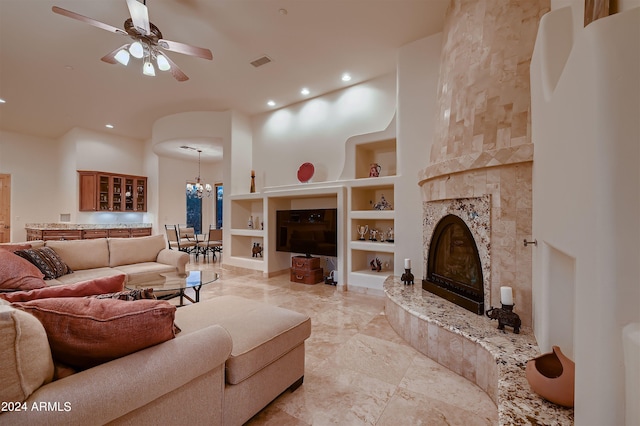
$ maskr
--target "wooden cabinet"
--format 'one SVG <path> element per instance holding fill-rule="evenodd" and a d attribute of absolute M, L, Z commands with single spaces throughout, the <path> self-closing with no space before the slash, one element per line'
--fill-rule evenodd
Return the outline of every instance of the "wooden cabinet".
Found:
<path fill-rule="evenodd" d="M 131 237 L 138 237 L 151 236 L 152 232 L 151 228 L 131 228 Z"/>
<path fill-rule="evenodd" d="M 40 240 L 78 240 L 83 238 L 83 230 L 65 229 L 53 229 L 47 230 L 31 229 L 27 229 L 27 241 Z"/>
<path fill-rule="evenodd" d="M 92 229 L 90 230 L 83 230 L 83 239 L 89 239 L 104 238 L 108 237 L 108 229 Z"/>
<path fill-rule="evenodd" d="M 143 176 L 122 175 L 104 172 L 90 171 L 78 171 L 79 175 L 79 211 L 86 211 L 132 212 L 146 212 L 147 208 L 147 178 Z"/>
<path fill-rule="evenodd" d="M 67 240 L 88 239 L 105 238 L 109 237 L 114 238 L 131 238 L 149 236 L 153 234 L 151 228 L 113 228 L 109 229 L 105 228 L 85 229 L 46 229 L 26 228 L 27 234 L 27 241 L 40 240 Z"/>

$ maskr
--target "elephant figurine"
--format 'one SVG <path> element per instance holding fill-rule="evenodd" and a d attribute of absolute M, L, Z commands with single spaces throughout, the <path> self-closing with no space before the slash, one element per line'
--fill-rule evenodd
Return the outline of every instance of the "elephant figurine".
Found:
<path fill-rule="evenodd" d="M 486 315 L 491 319 L 498 319 L 498 330 L 504 330 L 505 325 L 509 326 L 514 328 L 514 333 L 519 334 L 521 324 L 521 320 L 517 314 L 513 312 L 513 305 L 502 305 L 502 308 L 492 308 L 486 311 Z"/>

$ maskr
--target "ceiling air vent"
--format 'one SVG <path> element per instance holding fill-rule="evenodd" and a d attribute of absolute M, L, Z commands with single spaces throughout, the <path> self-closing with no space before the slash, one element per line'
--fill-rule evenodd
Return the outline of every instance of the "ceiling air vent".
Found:
<path fill-rule="evenodd" d="M 265 55 L 250 62 L 250 64 L 257 68 L 268 63 L 272 62 L 271 58 Z"/>

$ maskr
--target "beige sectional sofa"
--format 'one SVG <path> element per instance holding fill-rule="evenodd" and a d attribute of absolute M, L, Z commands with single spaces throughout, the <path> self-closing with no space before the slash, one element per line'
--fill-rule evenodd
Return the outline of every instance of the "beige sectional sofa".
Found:
<path fill-rule="evenodd" d="M 305 357 L 304 342 L 311 333 L 311 322 L 308 316 L 290 310 L 235 296 L 222 296 L 176 309 L 175 322 L 182 330 L 174 339 L 40 386 L 25 400 L 19 411 L 14 409 L 0 414 L 0 424 L 23 425 L 43 424 L 54 425 L 142 424 L 242 425 L 287 389 L 294 390 L 303 382 Z M 0 359 L 0 369 L 10 369 L 11 356 Z M 11 307 L 0 306 L 0 320 Z M 0 343 L 6 341 L 0 334 Z"/>
<path fill-rule="evenodd" d="M 17 404 L 2 406 L 6 409 L 0 413 L 0 424 L 23 425 L 43 424 L 54 425 L 132 424 L 137 425 L 177 424 L 242 425 L 287 389 L 294 390 L 302 384 L 305 365 L 305 341 L 311 334 L 311 322 L 308 316 L 291 310 L 235 296 L 221 296 L 198 303 L 178 308 L 175 312 L 175 323 L 181 330 L 175 338 L 53 381 L 38 378 L 36 364 L 53 363 L 44 328 L 35 317 L 0 300 L 0 372 L 6 373 L 16 370 L 15 379 L 28 397 Z M 170 259 L 182 259 L 183 253 L 160 249 L 155 262 L 142 255 L 147 248 L 123 247 L 113 240 L 91 241 L 85 245 L 75 241 L 45 242 L 77 271 L 61 278 L 77 282 L 80 274 L 91 278 L 111 273 L 143 274 L 154 268 L 180 268 L 180 261 L 171 264 Z M 81 245 L 85 255 L 92 252 L 92 260 L 82 260 L 77 251 Z M 156 241 L 151 236 L 146 241 L 149 246 L 155 246 Z M 52 364 L 47 369 L 51 376 Z"/>
<path fill-rule="evenodd" d="M 166 240 L 162 234 L 148 237 L 130 238 L 104 238 L 80 240 L 55 240 L 43 241 L 39 240 L 13 244 L 30 244 L 34 249 L 45 246 L 52 248 L 74 272 L 55 279 L 46 280 L 47 285 L 72 284 L 94 278 L 117 275 L 123 273 L 129 277 L 156 273 L 171 272 L 185 273 L 185 267 L 189 260 L 188 254 L 166 248 Z"/>

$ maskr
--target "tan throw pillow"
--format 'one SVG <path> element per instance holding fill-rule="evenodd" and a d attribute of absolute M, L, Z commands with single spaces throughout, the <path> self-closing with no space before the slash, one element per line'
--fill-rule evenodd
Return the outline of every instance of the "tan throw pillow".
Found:
<path fill-rule="evenodd" d="M 46 330 L 53 357 L 56 361 L 78 369 L 85 369 L 126 355 L 171 339 L 175 337 L 173 326 L 176 308 L 166 301 L 156 300 L 139 300 L 131 302 L 114 299 L 104 299 L 77 297 L 43 299 L 14 303 L 13 306 L 30 313 L 40 320 Z"/>
<path fill-rule="evenodd" d="M 54 279 L 73 272 L 51 248 L 47 247 L 42 247 L 42 248 L 18 250 L 15 254 L 27 260 L 36 266 L 44 275 L 44 279 Z"/>
<path fill-rule="evenodd" d="M 25 291 L 19 291 L 7 293 L 0 293 L 0 298 L 12 302 L 25 302 L 30 300 L 60 297 L 79 297 L 90 296 L 108 293 L 119 292 L 124 289 L 124 284 L 126 277 L 125 273 L 113 276 L 96 278 L 94 279 L 73 284 L 66 284 Z"/>
<path fill-rule="evenodd" d="M 7 290 L 31 290 L 47 286 L 43 280 L 44 275 L 35 265 L 11 252 L 4 250 L 0 250 L 0 289 Z"/>
<path fill-rule="evenodd" d="M 21 402 L 27 399 L 38 388 L 52 380 L 54 369 L 51 353 L 44 327 L 36 318 L 29 314 L 0 303 L 0 401 L 9 402 Z"/>

